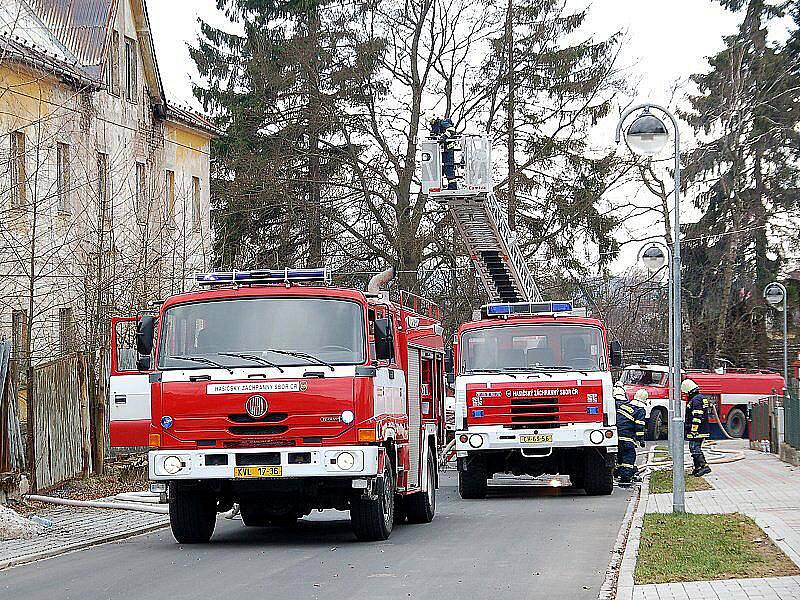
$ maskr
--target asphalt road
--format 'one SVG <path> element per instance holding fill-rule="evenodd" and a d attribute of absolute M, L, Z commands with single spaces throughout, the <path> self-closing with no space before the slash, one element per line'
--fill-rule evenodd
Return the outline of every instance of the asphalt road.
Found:
<path fill-rule="evenodd" d="M 486 500 L 463 501 L 458 496 L 454 473 L 441 478 L 436 519 L 429 525 L 401 525 L 386 543 L 357 543 L 351 533 L 347 513 L 328 511 L 305 518 L 295 530 L 245 528 L 240 522 L 220 518 L 211 544 L 199 546 L 178 546 L 168 530 L 131 538 L 0 572 L 0 598 L 32 600 L 81 599 L 179 600 L 268 598 L 273 599 L 419 599 L 454 600 L 593 599 L 597 597 L 630 493 L 619 488 L 607 497 L 588 497 L 569 488 L 552 488 L 527 485 L 510 488 L 492 488 Z"/>

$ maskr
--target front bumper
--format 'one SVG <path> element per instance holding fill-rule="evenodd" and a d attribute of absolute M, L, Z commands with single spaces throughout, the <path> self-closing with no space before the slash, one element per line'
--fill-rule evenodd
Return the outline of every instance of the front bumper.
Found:
<path fill-rule="evenodd" d="M 268 460 L 268 466 L 281 466 L 280 479 L 314 477 L 362 477 L 376 476 L 378 472 L 378 446 L 342 446 L 340 447 L 307 447 L 273 448 L 179 450 L 153 450 L 148 453 L 149 479 L 153 481 L 174 480 L 234 479 L 234 468 L 238 466 L 257 466 L 258 460 L 249 455 L 260 454 L 279 455 L 279 459 Z M 336 465 L 336 457 L 342 452 L 349 452 L 355 459 L 352 468 L 345 470 Z M 180 471 L 170 474 L 164 468 L 164 461 L 169 457 L 178 457 L 183 465 Z M 310 462 L 297 464 L 298 454 L 310 454 Z"/>
<path fill-rule="evenodd" d="M 466 456 L 470 452 L 519 449 L 525 451 L 530 450 L 532 454 L 539 454 L 557 448 L 578 448 L 583 447 L 602 448 L 616 451 L 618 443 L 616 427 L 605 427 L 599 424 L 580 424 L 554 429 L 510 429 L 500 426 L 479 426 L 471 427 L 466 430 L 456 431 L 455 437 L 457 456 Z M 522 443 L 519 437 L 525 435 L 552 435 L 552 442 L 530 443 Z M 602 441 L 595 443 L 589 438 L 594 430 L 602 432 Z M 482 443 L 479 447 L 475 447 L 475 441 L 470 445 L 470 438 L 474 435 L 480 435 Z M 467 442 L 460 441 L 462 434 L 467 436 Z M 608 431 L 612 432 L 610 437 L 606 437 Z M 599 439 L 596 433 L 594 439 Z"/>

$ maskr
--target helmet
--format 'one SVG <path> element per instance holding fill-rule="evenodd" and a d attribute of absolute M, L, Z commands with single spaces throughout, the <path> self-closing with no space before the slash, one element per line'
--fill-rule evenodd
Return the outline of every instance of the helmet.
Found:
<path fill-rule="evenodd" d="M 644 389 L 639 389 L 634 396 L 634 401 L 635 401 L 646 406 L 649 396 L 648 392 Z"/>
<path fill-rule="evenodd" d="M 689 394 L 700 389 L 697 383 L 691 379 L 685 379 L 681 384 L 680 388 L 682 393 Z"/>
<path fill-rule="evenodd" d="M 613 389 L 613 396 L 615 400 L 620 401 L 624 401 L 627 399 L 626 394 L 624 388 L 621 384 L 616 384 Z"/>

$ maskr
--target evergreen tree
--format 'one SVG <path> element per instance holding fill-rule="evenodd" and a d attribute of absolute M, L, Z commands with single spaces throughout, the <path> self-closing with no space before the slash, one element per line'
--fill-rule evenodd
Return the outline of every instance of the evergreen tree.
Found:
<path fill-rule="evenodd" d="M 325 0 L 217 0 L 217 7 L 242 31 L 234 34 L 201 21 L 201 37 L 197 48 L 190 50 L 204 83 L 194 89 L 197 97 L 216 118 L 224 133 L 214 144 L 212 187 L 216 261 L 225 267 L 280 267 L 305 262 L 310 265 L 321 265 L 328 231 L 322 218 L 327 186 L 342 170 L 341 157 L 350 151 L 335 133 L 344 103 L 354 94 L 355 72 L 364 69 L 363 57 L 351 43 L 353 14 L 359 8 Z"/>
<path fill-rule="evenodd" d="M 693 197 L 703 214 L 697 223 L 687 228 L 688 243 L 684 252 L 684 281 L 695 352 L 700 363 L 711 367 L 719 356 L 738 362 L 766 362 L 767 341 L 761 299 L 762 289 L 776 274 L 780 264 L 780 252 L 769 232 L 775 218 L 798 206 L 798 184 L 800 177 L 797 158 L 798 138 L 797 69 L 789 48 L 768 42 L 767 23 L 782 13 L 762 0 L 719 0 L 730 10 L 746 9 L 737 33 L 725 38 L 725 49 L 709 59 L 710 72 L 692 76 L 699 92 L 689 98 L 691 110 L 683 116 L 702 137 L 702 142 L 685 157 L 684 183 L 701 191 Z M 749 355 L 755 348 L 759 356 L 755 361 Z"/>
<path fill-rule="evenodd" d="M 612 110 L 614 92 L 618 84 L 614 64 L 621 40 L 619 33 L 601 41 L 580 33 L 588 15 L 588 9 L 573 10 L 559 0 L 503 0 L 495 5 L 502 28 L 492 41 L 491 50 L 482 67 L 482 79 L 477 87 L 487 107 L 485 129 L 504 147 L 505 177 L 497 183 L 498 196 L 508 205 L 509 223 L 529 257 L 560 259 L 567 269 L 582 269 L 587 259 L 596 261 L 598 248 L 602 262 L 612 258 L 618 246 L 611 236 L 617 222 L 601 208 L 600 198 L 618 171 L 614 155 L 592 154 L 587 139 L 590 128 Z"/>

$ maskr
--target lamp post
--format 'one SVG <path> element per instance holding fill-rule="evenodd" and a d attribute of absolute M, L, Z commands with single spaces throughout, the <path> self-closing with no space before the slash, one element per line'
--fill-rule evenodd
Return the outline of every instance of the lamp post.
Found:
<path fill-rule="evenodd" d="M 652 114 L 650 110 L 657 110 L 668 118 L 672 123 L 674 135 L 674 192 L 673 247 L 670 258 L 669 294 L 670 298 L 670 356 L 669 375 L 670 383 L 669 438 L 673 469 L 673 513 L 685 513 L 684 488 L 685 484 L 683 436 L 683 423 L 680 388 L 682 355 L 681 348 L 681 329 L 680 214 L 680 140 L 677 120 L 671 112 L 660 106 L 648 103 L 634 106 L 624 111 L 619 120 L 616 130 L 615 141 L 619 143 L 625 121 L 635 111 L 642 111 L 631 123 L 625 132 L 625 141 L 632 152 L 647 156 L 653 156 L 665 148 L 669 140 L 669 133 L 663 120 Z"/>
<path fill-rule="evenodd" d="M 764 299 L 772 306 L 783 312 L 783 366 L 784 384 L 788 389 L 788 350 L 787 327 L 788 301 L 788 295 L 785 286 L 778 282 L 772 282 L 765 287 L 763 294 Z"/>

